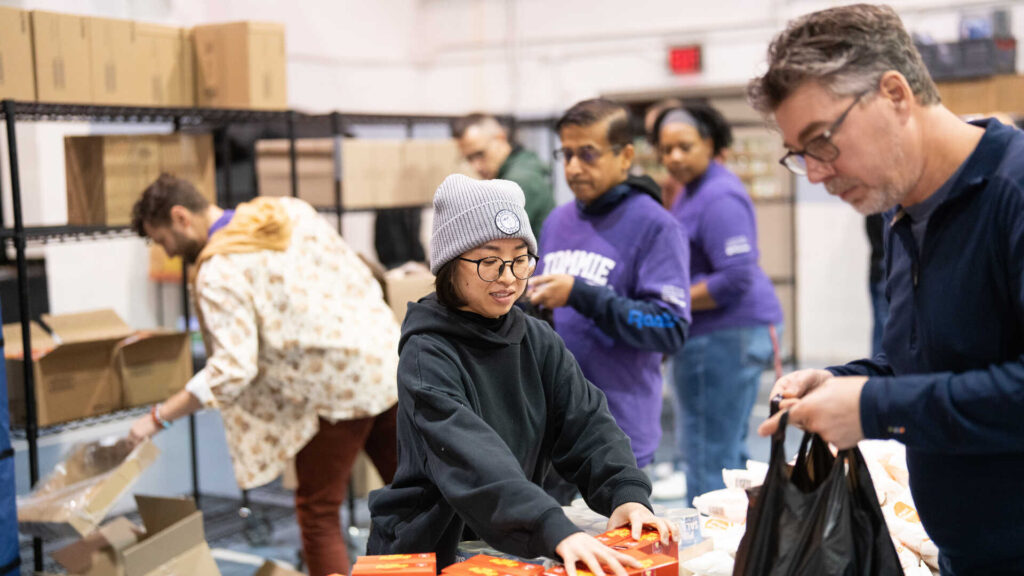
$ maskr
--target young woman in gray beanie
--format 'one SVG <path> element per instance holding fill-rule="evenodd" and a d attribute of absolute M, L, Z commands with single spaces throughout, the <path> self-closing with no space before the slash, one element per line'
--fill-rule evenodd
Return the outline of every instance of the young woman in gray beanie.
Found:
<path fill-rule="evenodd" d="M 525 212 L 523 191 L 515 183 L 501 180 L 479 181 L 453 174 L 440 185 L 434 199 L 434 220 L 430 248 L 431 271 L 436 275 L 436 292 L 409 306 L 399 346 L 399 465 L 392 484 L 371 494 L 372 529 L 366 552 L 376 554 L 436 552 L 439 569 L 454 562 L 459 541 L 480 538 L 499 550 L 522 557 L 560 557 L 572 576 L 578 560 L 599 576 L 603 576 L 602 564 L 620 576 L 626 576 L 623 566 L 640 567 L 636 560 L 610 549 L 576 527 L 540 485 L 552 467 L 578 488 L 591 508 L 609 517 L 609 528 L 629 524 L 637 537 L 644 524 L 657 527 L 664 542 L 678 538 L 677 528 L 651 514 L 649 480 L 636 466 L 629 441 L 611 417 L 603 394 L 584 378 L 573 356 L 550 326 L 515 307 L 535 269 L 537 244 Z"/>

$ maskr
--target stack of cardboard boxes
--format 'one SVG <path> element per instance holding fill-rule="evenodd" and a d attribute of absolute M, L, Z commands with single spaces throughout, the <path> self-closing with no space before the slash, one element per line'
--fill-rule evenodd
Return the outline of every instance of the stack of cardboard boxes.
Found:
<path fill-rule="evenodd" d="M 193 372 L 187 334 L 173 331 L 137 331 L 128 326 L 112 309 L 73 314 L 44 315 L 43 319 L 52 332 L 33 322 L 31 328 L 37 420 L 38 426 L 47 426 L 101 414 L 127 407 L 142 406 L 161 401 L 184 387 Z M 22 356 L 21 324 L 3 325 L 7 366 L 9 403 L 12 424 L 23 427 L 26 423 L 24 384 L 25 360 Z"/>
<path fill-rule="evenodd" d="M 130 21 L 0 7 L 0 98 L 57 103 L 105 105 L 281 109 L 287 108 L 284 26 L 280 24 L 245 22 L 199 26 L 187 29 Z"/>
<path fill-rule="evenodd" d="M 420 206 L 430 204 L 438 185 L 449 175 L 460 171 L 461 160 L 455 141 L 451 139 L 394 140 L 388 139 L 346 139 L 340 141 L 340 172 L 335 169 L 335 139 L 306 139 L 296 142 L 296 167 L 299 198 L 319 207 L 334 207 L 336 200 L 335 181 L 342 181 L 342 208 L 352 210 Z M 256 148 L 256 167 L 259 194 L 269 196 L 291 196 L 291 179 L 288 140 L 258 140 Z"/>

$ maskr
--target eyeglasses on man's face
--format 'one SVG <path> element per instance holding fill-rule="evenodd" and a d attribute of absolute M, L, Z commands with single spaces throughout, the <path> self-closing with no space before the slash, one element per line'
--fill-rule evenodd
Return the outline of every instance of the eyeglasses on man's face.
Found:
<path fill-rule="evenodd" d="M 803 149 L 791 151 L 782 157 L 779 162 L 794 174 L 801 175 L 807 175 L 807 162 L 805 158 L 809 157 L 823 163 L 830 163 L 838 159 L 840 152 L 838 148 L 831 140 L 837 132 L 848 115 L 863 97 L 872 91 L 868 90 L 858 94 L 853 101 L 836 120 L 824 132 L 807 142 Z"/>
<path fill-rule="evenodd" d="M 535 272 L 537 261 L 537 257 L 531 254 L 526 254 L 511 260 L 504 260 L 495 256 L 478 259 L 470 259 L 463 257 L 459 257 L 460 260 L 476 264 L 478 276 L 485 282 L 493 282 L 501 278 L 508 264 L 515 278 L 525 280 L 531 277 Z"/>
<path fill-rule="evenodd" d="M 583 146 L 578 149 L 566 148 L 558 148 L 553 151 L 553 156 L 556 161 L 561 161 L 568 165 L 574 157 L 578 158 L 582 162 L 589 165 L 595 164 L 600 157 L 609 152 L 616 154 L 624 147 L 620 145 L 616 145 L 604 150 L 591 146 Z"/>

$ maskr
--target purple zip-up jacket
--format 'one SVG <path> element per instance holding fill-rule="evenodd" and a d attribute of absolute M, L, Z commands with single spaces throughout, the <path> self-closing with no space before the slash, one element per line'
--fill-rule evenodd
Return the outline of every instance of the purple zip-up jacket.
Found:
<path fill-rule="evenodd" d="M 722 329 L 772 325 L 782 322 L 783 315 L 771 281 L 758 264 L 759 254 L 754 206 L 740 179 L 720 163 L 712 162 L 702 176 L 688 185 L 672 206 L 671 211 L 689 235 L 690 264 L 688 271 L 693 285 L 706 280 L 710 294 L 719 307 L 711 310 L 694 311 L 690 336 L 695 337 Z"/>
<path fill-rule="evenodd" d="M 585 376 L 605 393 L 611 413 L 628 437 L 640 468 L 651 462 L 661 436 L 662 381 L 660 364 L 663 355 L 677 352 L 683 345 L 690 322 L 689 305 L 688 246 L 682 228 L 660 204 L 658 185 L 648 178 L 631 177 L 584 208 L 578 201 L 557 207 L 546 219 L 540 241 L 539 273 L 568 274 L 577 277 L 567 305 L 554 311 L 555 328 L 579 363 Z"/>

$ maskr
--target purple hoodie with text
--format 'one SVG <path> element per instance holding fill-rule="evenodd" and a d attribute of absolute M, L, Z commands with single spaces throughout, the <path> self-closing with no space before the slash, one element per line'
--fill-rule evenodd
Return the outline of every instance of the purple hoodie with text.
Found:
<path fill-rule="evenodd" d="M 559 206 L 546 219 L 541 236 L 538 274 L 570 274 L 576 278 L 567 306 L 554 310 L 555 328 L 575 357 L 586 377 L 605 393 L 611 413 L 631 441 L 640 468 L 652 462 L 661 434 L 662 379 L 660 367 L 662 357 L 682 349 L 691 319 L 689 307 L 689 247 L 683 229 L 660 204 L 660 188 L 648 177 L 631 177 L 585 207 L 577 201 Z"/>

